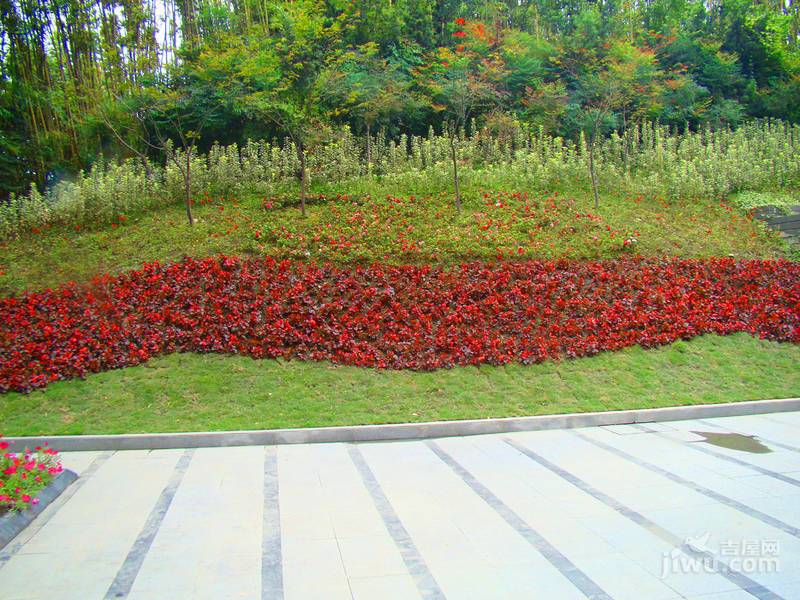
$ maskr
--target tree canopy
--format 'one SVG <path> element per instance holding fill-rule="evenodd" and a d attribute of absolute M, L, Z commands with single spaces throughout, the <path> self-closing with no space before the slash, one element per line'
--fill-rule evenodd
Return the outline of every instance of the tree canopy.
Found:
<path fill-rule="evenodd" d="M 621 2 L 582 0 L 504 0 L 489 3 L 472 0 L 165 0 L 0 0 L 0 194 L 17 192 L 87 166 L 103 155 L 129 156 L 132 148 L 153 155 L 145 129 L 121 143 L 116 133 L 130 130 L 125 101 L 154 90 L 181 98 L 181 119 L 196 133 L 198 148 L 256 138 L 287 137 L 308 148 L 340 123 L 371 136 L 380 128 L 392 135 L 467 125 L 469 119 L 496 124 L 502 115 L 565 136 L 602 134 L 648 118 L 679 128 L 733 124 L 755 116 L 800 121 L 800 1 L 660 0 Z M 182 132 L 164 131 L 179 146 Z"/>

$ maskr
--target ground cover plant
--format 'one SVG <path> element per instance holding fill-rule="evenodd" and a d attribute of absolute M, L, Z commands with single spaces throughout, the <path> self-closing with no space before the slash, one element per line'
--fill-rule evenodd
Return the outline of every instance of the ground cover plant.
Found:
<path fill-rule="evenodd" d="M 11 451 L 10 443 L 2 439 L 0 434 L 0 481 L 0 515 L 6 510 L 24 510 L 39 503 L 39 499 L 35 496 L 63 469 L 57 456 L 58 452 L 46 445 L 35 447 L 32 451 L 26 448 L 20 452 Z"/>
<path fill-rule="evenodd" d="M 648 348 L 707 333 L 726 334 L 743 331 L 769 340 L 800 342 L 800 264 L 787 261 L 686 260 L 538 261 L 493 264 L 470 263 L 449 267 L 375 265 L 353 268 L 222 256 L 163 265 L 156 263 L 117 277 L 105 276 L 84 287 L 74 285 L 0 300 L 0 310 L 7 317 L 0 326 L 0 390 L 28 391 L 58 380 L 142 363 L 155 356 L 175 352 L 219 352 L 263 358 L 306 359 L 366 367 L 428 370 L 459 365 L 536 363 L 549 359 L 572 358 L 638 345 Z"/>
<path fill-rule="evenodd" d="M 746 211 L 750 211 L 764 207 L 774 207 L 788 213 L 793 206 L 800 206 L 800 192 L 782 191 L 784 192 L 760 192 L 746 191 L 735 194 L 730 197 L 730 202 L 734 205 Z"/>

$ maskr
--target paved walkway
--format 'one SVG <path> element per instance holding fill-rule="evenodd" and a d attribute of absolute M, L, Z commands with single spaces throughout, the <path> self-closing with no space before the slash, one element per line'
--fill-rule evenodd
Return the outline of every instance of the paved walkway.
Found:
<path fill-rule="evenodd" d="M 186 450 L 72 453 L 64 456 L 65 464 L 82 476 L 0 555 L 0 596 L 3 600 L 132 598 L 138 600 L 251 599 L 528 598 L 559 599 L 581 598 L 655 600 L 683 598 L 710 600 L 800 598 L 800 412 L 758 416 L 443 439 L 427 442 L 309 445 Z M 721 434 L 738 432 L 758 439 Z"/>

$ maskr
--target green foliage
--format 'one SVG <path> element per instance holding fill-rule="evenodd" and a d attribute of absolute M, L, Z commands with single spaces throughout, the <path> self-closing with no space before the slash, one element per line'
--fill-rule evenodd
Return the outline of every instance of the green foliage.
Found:
<path fill-rule="evenodd" d="M 759 192 L 746 190 L 732 195 L 730 199 L 731 203 L 744 210 L 751 210 L 767 206 L 772 206 L 784 209 L 800 204 L 800 193 L 796 192 L 773 192 L 765 191 Z"/>
<path fill-rule="evenodd" d="M 598 141 L 594 150 L 599 190 L 675 199 L 722 198 L 740 190 L 773 191 L 800 188 L 800 126 L 765 122 L 728 129 L 673 134 L 666 127 L 645 123 Z M 27 194 L 12 195 L 10 202 L 0 204 L 0 239 L 29 234 L 31 229 L 59 225 L 93 227 L 114 222 L 120 214 L 128 216 L 153 208 L 176 204 L 182 200 L 184 180 L 178 165 L 185 161 L 185 151 L 177 149 L 174 163 L 144 165 L 141 160 L 101 161 L 72 180 L 65 180 L 42 194 L 35 187 Z M 443 192 L 451 175 L 451 147 L 448 135 L 403 136 L 398 140 L 389 139 L 381 132 L 371 138 L 371 163 L 365 161 L 365 136 L 355 137 L 347 126 L 330 131 L 325 143 L 319 144 L 308 155 L 307 166 L 311 183 L 344 193 L 369 193 L 377 185 L 391 193 L 420 194 L 434 185 Z M 545 192 L 562 189 L 588 189 L 591 182 L 586 168 L 587 142 L 576 143 L 498 116 L 485 129 L 476 129 L 458 139 L 459 155 L 466 181 L 480 182 L 484 189 L 503 189 Z M 271 195 L 286 188 L 296 177 L 300 163 L 292 141 L 280 143 L 250 141 L 241 147 L 213 145 L 207 154 L 194 154 L 191 159 L 192 193 L 195 199 L 210 196 Z"/>
<path fill-rule="evenodd" d="M 90 168 L 100 155 L 127 158 L 139 132 L 125 126 L 125 107 L 108 105 L 156 89 L 185 97 L 180 122 L 199 134 L 195 140 L 199 149 L 288 135 L 299 149 L 316 144 L 331 130 L 348 123 L 357 132 L 385 127 L 394 135 L 424 135 L 430 125 L 439 130 L 446 119 L 455 130 L 466 126 L 472 116 L 482 121 L 497 111 L 577 142 L 581 131 L 592 139 L 596 130 L 608 135 L 644 118 L 695 131 L 708 124 L 726 126 L 765 116 L 798 123 L 800 79 L 800 9 L 796 0 L 782 4 L 732 0 L 704 3 L 687 0 L 589 3 L 582 0 L 522 0 L 518 2 L 407 0 L 380 2 L 333 0 L 266 1 L 258 0 L 6 0 L 0 18 L 0 194 L 20 193 L 36 182 L 40 192 L 63 174 Z M 108 127 L 107 116 L 115 115 L 110 124 L 131 133 L 121 143 Z M 168 136 L 179 146 L 182 132 L 173 127 Z M 157 159 L 170 160 L 163 152 L 147 152 Z M 197 126 L 211 112 L 215 116 L 202 127 Z"/>
<path fill-rule="evenodd" d="M 410 80 L 397 64 L 389 61 L 378 54 L 378 46 L 373 43 L 367 43 L 356 48 L 340 52 L 331 59 L 316 84 L 316 92 L 324 101 L 332 118 L 347 117 L 353 120 L 355 126 L 359 127 L 363 124 L 373 131 L 376 125 L 385 126 L 391 125 L 393 120 L 413 105 L 415 99 L 410 92 Z"/>
<path fill-rule="evenodd" d="M 588 189 L 569 188 L 569 180 L 559 181 L 559 192 L 536 192 L 536 179 L 520 179 L 521 170 L 498 167 L 468 173 L 463 190 L 464 204 L 460 214 L 452 204 L 450 169 L 409 170 L 390 175 L 312 181 L 307 217 L 300 218 L 297 211 L 297 182 L 290 180 L 267 186 L 264 193 L 235 195 L 226 192 L 196 198 L 194 227 L 186 227 L 183 209 L 179 202 L 88 228 L 43 227 L 2 243 L 0 254 L 0 296 L 59 285 L 69 280 L 87 282 L 100 273 L 120 273 L 140 266 L 145 261 L 174 261 L 186 256 L 205 257 L 221 253 L 242 256 L 256 255 L 355 264 L 379 262 L 448 264 L 473 259 L 493 261 L 502 253 L 504 259 L 613 258 L 632 252 L 646 256 L 706 257 L 711 256 L 770 259 L 786 256 L 786 243 L 775 234 L 725 202 L 712 198 L 670 199 L 609 185 L 603 192 L 601 208 L 596 214 L 590 207 Z M 203 176 L 229 172 L 230 181 L 259 172 L 261 166 L 252 153 L 240 171 L 233 155 L 215 149 L 212 169 Z M 585 168 L 582 164 L 572 167 L 585 178 Z M 502 190 L 526 192 L 517 197 Z M 338 162 L 331 154 L 329 168 Z M 175 194 L 180 196 L 180 174 Z"/>

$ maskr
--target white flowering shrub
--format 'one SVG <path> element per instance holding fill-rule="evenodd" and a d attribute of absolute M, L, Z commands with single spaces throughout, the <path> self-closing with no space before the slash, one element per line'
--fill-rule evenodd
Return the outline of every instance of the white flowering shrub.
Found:
<path fill-rule="evenodd" d="M 800 126 L 781 122 L 755 121 L 736 128 L 679 133 L 648 122 L 598 141 L 595 148 L 596 173 L 601 189 L 658 195 L 672 198 L 723 197 L 741 191 L 773 191 L 800 187 Z M 11 237 L 35 228 L 53 224 L 91 224 L 108 222 L 121 215 L 182 201 L 185 182 L 183 171 L 170 161 L 164 166 L 131 159 L 123 162 L 98 162 L 89 170 L 40 192 L 34 189 L 0 204 L 0 237 Z M 458 149 L 461 177 L 478 181 L 484 187 L 539 191 L 590 186 L 586 140 L 581 135 L 576 143 L 515 122 L 501 134 L 471 125 L 459 134 Z M 383 188 L 394 185 L 400 194 L 424 194 L 435 182 L 437 190 L 447 185 L 452 170 L 449 138 L 430 129 L 426 136 L 405 136 L 391 140 L 381 131 L 371 138 L 372 165 L 367 166 L 365 138 L 344 127 L 336 131 L 328 143 L 312 149 L 308 156 L 309 177 L 315 183 L 347 182 L 347 193 L 369 193 L 371 183 L 379 180 Z M 193 196 L 265 195 L 277 188 L 293 184 L 300 166 L 292 142 L 249 141 L 242 147 L 214 145 L 208 153 L 191 157 L 191 192 Z M 185 153 L 177 151 L 177 160 L 185 162 Z"/>

